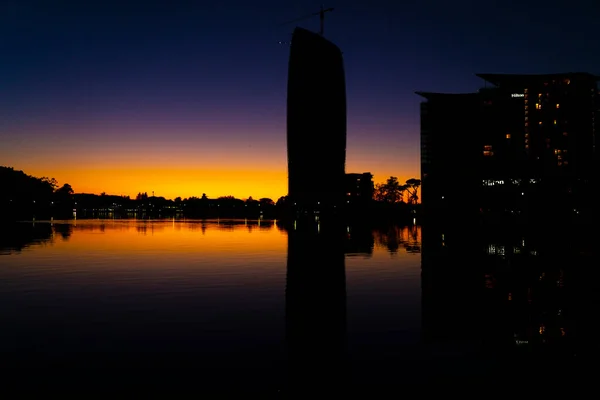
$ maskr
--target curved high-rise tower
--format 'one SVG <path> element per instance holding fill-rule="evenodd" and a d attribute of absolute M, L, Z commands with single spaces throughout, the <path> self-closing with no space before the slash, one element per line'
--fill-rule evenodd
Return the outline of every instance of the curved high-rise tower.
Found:
<path fill-rule="evenodd" d="M 320 35 L 302 28 L 296 28 L 293 32 L 288 72 L 287 115 L 288 189 L 288 196 L 291 201 L 302 207 L 329 206 L 339 204 L 344 200 L 344 187 L 346 144 L 346 99 L 345 78 L 342 54 L 337 46 Z"/>

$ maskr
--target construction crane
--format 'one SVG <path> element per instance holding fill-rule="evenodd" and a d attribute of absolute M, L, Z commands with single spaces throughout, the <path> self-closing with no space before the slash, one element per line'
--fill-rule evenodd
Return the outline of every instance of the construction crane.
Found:
<path fill-rule="evenodd" d="M 325 9 L 323 5 L 321 5 L 320 10 L 320 11 L 312 13 L 303 17 L 298 18 L 279 25 L 285 25 L 304 20 L 318 15 L 320 19 L 320 28 L 319 33 L 322 37 L 324 34 L 324 17 L 326 12 L 330 12 L 334 10 L 334 8 L 329 8 Z M 283 41 L 278 42 L 281 44 L 291 44 L 291 42 Z"/>

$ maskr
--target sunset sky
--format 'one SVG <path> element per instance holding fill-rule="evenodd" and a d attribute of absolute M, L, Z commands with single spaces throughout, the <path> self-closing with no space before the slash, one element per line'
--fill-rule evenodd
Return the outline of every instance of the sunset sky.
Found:
<path fill-rule="evenodd" d="M 207 195 L 212 198 L 225 195 L 279 198 L 287 193 L 285 121 L 287 62 L 290 48 L 277 42 L 289 39 L 295 24 L 280 24 L 318 10 L 318 1 L 142 1 L 51 1 L 3 0 L 0 4 L 0 163 L 36 176 L 49 176 L 72 185 L 76 192 L 132 195 L 145 191 L 169 198 Z M 414 91 L 472 92 L 484 84 L 474 73 L 543 73 L 577 71 L 600 73 L 598 0 L 503 2 L 501 10 L 480 1 L 413 1 L 347 0 L 324 4 L 336 9 L 325 17 L 325 35 L 344 51 L 348 104 L 347 172 L 373 172 L 377 183 L 394 174 L 402 181 L 419 175 L 419 98 Z M 318 16 L 297 24 L 309 29 L 318 30 Z M 448 134 L 460 135 L 460 127 L 449 127 Z"/>

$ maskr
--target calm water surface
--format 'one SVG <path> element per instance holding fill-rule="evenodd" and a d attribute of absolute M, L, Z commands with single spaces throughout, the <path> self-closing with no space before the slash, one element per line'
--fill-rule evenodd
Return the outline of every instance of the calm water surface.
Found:
<path fill-rule="evenodd" d="M 326 328 L 324 334 L 348 347 L 355 358 L 377 358 L 395 348 L 419 342 L 420 329 L 420 227 L 393 228 L 377 231 L 321 231 L 321 226 L 307 226 L 290 233 L 272 222 L 218 221 L 199 222 L 98 220 L 57 223 L 22 223 L 3 234 L 3 246 L 0 258 L 0 318 L 2 322 L 0 348 L 5 363 L 42 366 L 85 365 L 136 365 L 140 363 L 200 363 L 218 368 L 265 368 L 280 372 L 288 356 L 289 336 Z"/>
<path fill-rule="evenodd" d="M 380 229 L 306 223 L 286 229 L 270 221 L 154 221 L 94 220 L 87 221 L 22 223 L 3 228 L 0 246 L 0 349 L 3 368 L 31 367 L 56 369 L 98 367 L 125 368 L 194 368 L 200 370 L 205 383 L 245 381 L 278 390 L 297 380 L 359 379 L 373 386 L 379 381 L 412 383 L 434 375 L 486 374 L 498 363 L 498 353 L 513 354 L 532 353 L 552 342 L 565 354 L 573 351 L 567 340 L 575 335 L 577 308 L 567 289 L 577 281 L 577 274 L 563 269 L 550 269 L 537 262 L 540 249 L 526 245 L 521 235 L 512 242 L 495 238 L 465 241 L 458 235 L 431 231 L 430 247 L 422 246 L 422 227 L 387 227 Z"/>

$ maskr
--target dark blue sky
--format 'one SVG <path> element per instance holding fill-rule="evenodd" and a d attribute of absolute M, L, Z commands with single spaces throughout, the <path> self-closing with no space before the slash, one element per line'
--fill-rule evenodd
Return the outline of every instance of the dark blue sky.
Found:
<path fill-rule="evenodd" d="M 288 48 L 277 43 L 289 39 L 295 24 L 279 24 L 318 10 L 319 1 L 238 1 L 217 2 L 197 1 L 51 1 L 3 0 L 0 4 L 0 140 L 0 163 L 28 170 L 50 169 L 60 181 L 77 181 L 64 171 L 75 168 L 39 152 L 50 148 L 74 150 L 81 155 L 79 169 L 92 168 L 81 160 L 101 159 L 101 151 L 115 151 L 106 142 L 117 139 L 128 146 L 144 137 L 147 154 L 158 154 L 168 140 L 170 151 L 187 154 L 194 145 L 208 150 L 212 168 L 219 168 L 215 154 L 242 154 L 251 147 L 267 168 L 285 168 L 285 100 Z M 569 71 L 600 72 L 599 0 L 478 2 L 349 0 L 324 4 L 336 9 L 325 17 L 325 35 L 344 51 L 348 97 L 348 169 L 374 171 L 377 182 L 392 174 L 406 178 L 418 175 L 419 98 L 413 91 L 474 91 L 484 83 L 473 75 L 478 72 L 513 73 L 544 73 Z M 317 31 L 318 16 L 297 24 Z M 110 159 L 127 166 L 126 154 Z M 264 161 L 268 153 L 273 160 L 272 166 Z M 137 157 L 140 165 L 152 161 Z"/>

